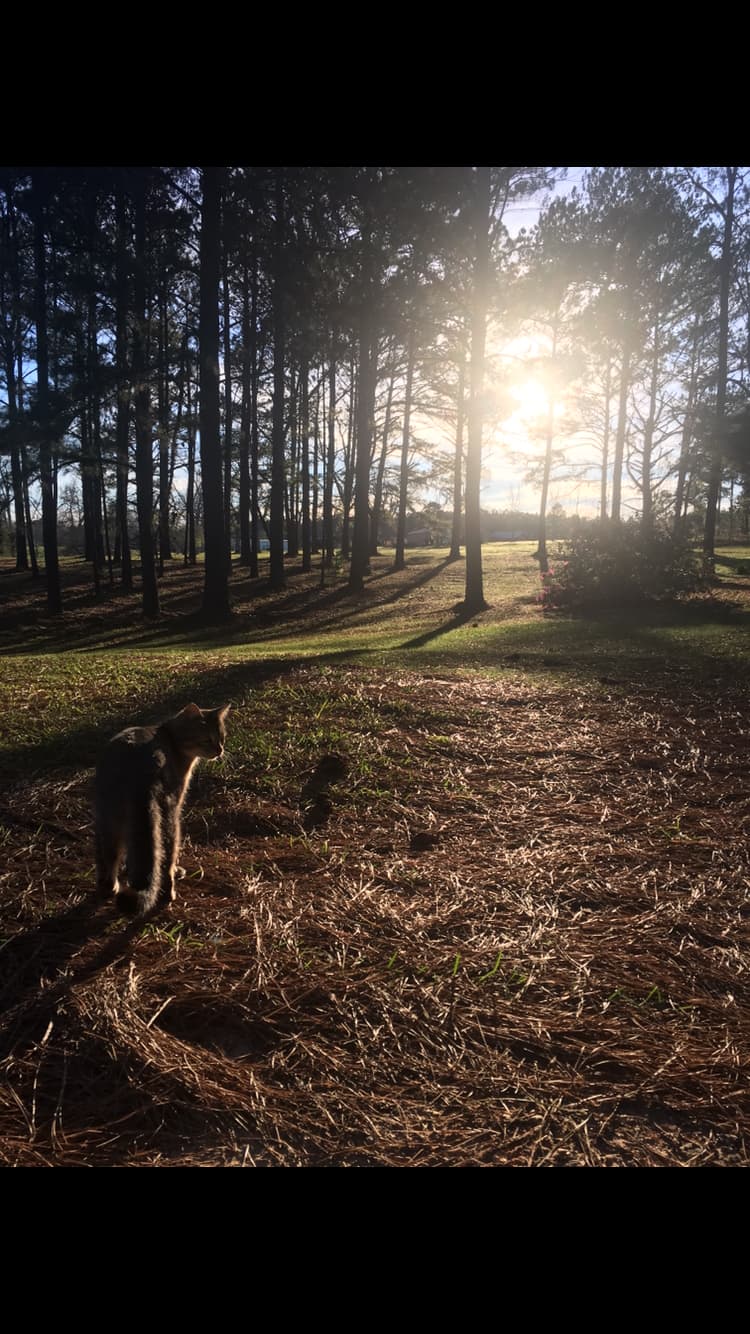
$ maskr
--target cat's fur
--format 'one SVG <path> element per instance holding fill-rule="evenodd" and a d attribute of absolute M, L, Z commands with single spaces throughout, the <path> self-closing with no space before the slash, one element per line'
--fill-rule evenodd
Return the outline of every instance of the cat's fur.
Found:
<path fill-rule="evenodd" d="M 175 717 L 156 726 L 129 727 L 110 740 L 98 761 L 95 783 L 95 825 L 97 892 L 106 897 L 115 893 L 117 907 L 128 916 L 142 916 L 160 903 L 176 898 L 174 885 L 181 840 L 180 814 L 192 774 L 199 759 L 218 759 L 223 754 L 225 735 L 224 721 L 232 705 L 206 711 L 191 703 Z M 120 889 L 118 880 L 125 860 L 128 889 Z"/>

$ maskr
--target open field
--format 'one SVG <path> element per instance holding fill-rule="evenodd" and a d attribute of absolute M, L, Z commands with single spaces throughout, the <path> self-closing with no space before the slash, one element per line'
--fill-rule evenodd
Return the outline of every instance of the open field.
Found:
<path fill-rule="evenodd" d="M 363 598 L 350 598 L 342 576 L 327 588 L 292 567 L 286 592 L 275 596 L 234 569 L 235 618 L 228 628 L 206 631 L 196 617 L 203 571 L 171 567 L 161 583 L 165 615 L 151 626 L 140 620 L 137 596 L 96 603 L 83 565 L 65 566 L 67 616 L 58 624 L 45 617 L 43 591 L 0 563 L 0 1061 L 0 1161 L 8 1165 L 746 1165 L 750 1143 L 748 942 L 750 787 L 750 549 L 724 550 L 715 593 L 678 605 L 587 620 L 542 614 L 530 543 L 486 547 L 488 612 L 467 621 L 457 611 L 465 569 L 438 551 L 415 551 L 398 577 L 381 556 Z M 200 768 L 186 805 L 185 869 L 176 905 L 146 923 L 126 924 L 94 899 L 88 784 L 98 746 L 124 724 L 170 715 L 191 699 L 204 706 L 234 701 L 225 761 Z"/>

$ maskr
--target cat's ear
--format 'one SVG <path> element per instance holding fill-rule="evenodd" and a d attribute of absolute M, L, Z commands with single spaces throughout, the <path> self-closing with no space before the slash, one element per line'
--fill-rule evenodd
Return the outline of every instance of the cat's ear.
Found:
<path fill-rule="evenodd" d="M 195 704 L 190 702 L 181 712 L 183 717 L 190 719 L 196 719 L 202 716 L 202 710 Z"/>

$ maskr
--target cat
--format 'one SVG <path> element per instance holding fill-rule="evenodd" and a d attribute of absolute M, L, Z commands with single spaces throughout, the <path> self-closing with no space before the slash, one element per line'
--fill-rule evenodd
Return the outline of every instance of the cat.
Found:
<path fill-rule="evenodd" d="M 96 890 L 100 896 L 116 895 L 116 907 L 127 916 L 143 916 L 159 904 L 175 900 L 175 874 L 182 874 L 177 865 L 181 839 L 180 815 L 190 780 L 199 759 L 218 759 L 224 754 L 225 720 L 232 706 L 204 710 L 190 703 L 175 717 L 155 726 L 134 726 L 121 731 L 108 742 L 97 764 L 95 783 Z M 124 857 L 126 861 L 127 890 L 118 886 Z"/>

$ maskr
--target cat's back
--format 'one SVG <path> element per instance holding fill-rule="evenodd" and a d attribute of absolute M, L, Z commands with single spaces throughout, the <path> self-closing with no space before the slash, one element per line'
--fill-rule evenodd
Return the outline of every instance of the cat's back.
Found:
<path fill-rule="evenodd" d="M 133 791 L 147 787 L 160 772 L 164 762 L 164 757 L 156 741 L 157 727 L 135 726 L 124 729 L 109 740 L 100 753 L 96 768 L 96 791 L 99 796 L 105 796 L 112 789 L 128 788 Z"/>

